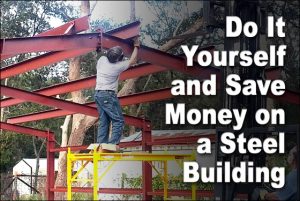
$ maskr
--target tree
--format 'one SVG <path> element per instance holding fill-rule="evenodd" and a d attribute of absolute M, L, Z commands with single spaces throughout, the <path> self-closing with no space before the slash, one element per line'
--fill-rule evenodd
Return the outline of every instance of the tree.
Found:
<path fill-rule="evenodd" d="M 82 136 L 78 136 L 78 132 L 75 131 L 79 130 L 82 123 L 87 116 L 82 114 L 76 114 L 72 115 L 72 121 L 71 134 L 69 138 L 69 141 L 65 136 L 64 140 L 61 145 L 65 145 L 67 140 L 68 140 L 68 144 L 73 146 L 82 144 L 83 140 Z M 80 57 L 75 57 L 70 59 L 69 62 L 69 80 L 72 81 L 77 80 L 81 78 L 81 74 L 80 70 L 81 66 L 81 57 L 79 56 Z M 64 153 L 60 153 L 59 162 L 59 168 L 55 184 L 57 186 L 65 186 L 66 184 L 65 176 L 66 172 L 66 152 L 62 152 Z M 81 90 L 77 91 L 71 92 L 71 97 L 72 101 L 77 103 L 84 104 L 85 102 L 85 98 Z M 81 1 L 81 16 L 85 16 L 90 14 L 90 2 L 88 1 Z M 61 200 L 65 199 L 65 194 L 63 193 L 56 193 L 55 199 Z M 69 120 L 70 117 L 66 117 L 64 124 L 66 124 L 64 128 L 65 129 L 67 128 Z M 63 131 L 65 135 L 67 131 L 63 130 Z"/>
<path fill-rule="evenodd" d="M 124 85 L 120 91 L 120 93 L 119 91 L 120 96 L 127 94 L 132 94 L 136 93 L 136 87 L 137 89 L 136 83 L 138 79 L 139 78 L 133 78 L 125 81 Z M 130 22 L 134 22 L 136 20 L 135 5 L 135 1 L 130 1 Z M 136 105 L 133 105 L 129 106 L 128 114 L 131 115 L 135 115 L 137 110 L 137 106 Z M 135 127 L 133 126 L 129 126 L 129 135 L 134 134 L 135 132 Z"/>

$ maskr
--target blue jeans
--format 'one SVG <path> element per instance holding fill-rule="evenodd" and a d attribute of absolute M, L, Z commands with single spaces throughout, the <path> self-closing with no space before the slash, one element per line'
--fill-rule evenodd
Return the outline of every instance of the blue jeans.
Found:
<path fill-rule="evenodd" d="M 124 119 L 119 101 L 115 92 L 113 91 L 106 91 L 102 90 L 100 91 L 96 90 L 95 95 L 95 100 L 99 114 L 99 124 L 97 136 L 97 143 L 106 143 L 117 144 L 120 142 L 124 125 Z M 110 139 L 109 138 L 109 132 L 110 122 L 112 122 L 112 135 Z"/>

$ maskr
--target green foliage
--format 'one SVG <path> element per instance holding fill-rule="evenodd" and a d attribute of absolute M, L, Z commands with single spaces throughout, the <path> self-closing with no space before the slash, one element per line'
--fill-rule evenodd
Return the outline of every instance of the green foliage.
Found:
<path fill-rule="evenodd" d="M 36 34 L 47 30 L 51 28 L 49 21 L 52 17 L 58 18 L 64 21 L 67 21 L 71 19 L 70 16 L 72 16 L 72 10 L 70 7 L 66 6 L 64 2 L 58 1 L 1 1 L 1 38 L 21 37 L 25 37 L 32 36 Z"/>

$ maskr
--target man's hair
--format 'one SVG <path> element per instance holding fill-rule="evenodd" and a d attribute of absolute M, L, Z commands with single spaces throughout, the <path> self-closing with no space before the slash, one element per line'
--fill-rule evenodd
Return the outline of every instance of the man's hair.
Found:
<path fill-rule="evenodd" d="M 109 62 L 114 63 L 115 63 L 122 60 L 123 58 L 123 51 L 121 47 L 120 46 L 116 46 L 111 48 L 107 51 L 107 57 L 109 61 Z"/>

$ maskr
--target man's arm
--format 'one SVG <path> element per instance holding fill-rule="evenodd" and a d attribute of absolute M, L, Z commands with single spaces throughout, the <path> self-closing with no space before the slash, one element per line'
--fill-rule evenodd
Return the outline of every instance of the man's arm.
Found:
<path fill-rule="evenodd" d="M 129 66 L 130 66 L 136 63 L 137 61 L 138 50 L 140 46 L 140 43 L 139 38 L 135 38 L 134 41 L 134 49 L 129 60 Z"/>

